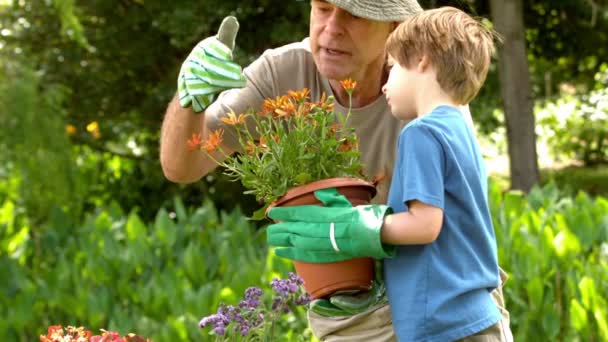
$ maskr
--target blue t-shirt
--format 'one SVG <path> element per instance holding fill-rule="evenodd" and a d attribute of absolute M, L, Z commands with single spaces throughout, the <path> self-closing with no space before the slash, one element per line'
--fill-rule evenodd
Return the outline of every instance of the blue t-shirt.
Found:
<path fill-rule="evenodd" d="M 396 335 L 400 341 L 451 341 L 472 335 L 489 327 L 501 319 L 501 315 L 489 293 L 499 285 L 499 274 L 495 236 L 487 201 L 487 177 L 482 157 L 474 135 L 458 110 L 448 106 L 439 106 L 430 113 L 411 121 L 401 132 L 398 144 L 398 154 L 388 198 L 388 204 L 396 212 L 408 211 L 407 201 L 416 200 L 443 209 L 443 226 L 437 239 L 430 244 L 398 246 L 396 257 L 384 260 L 386 285 Z"/>

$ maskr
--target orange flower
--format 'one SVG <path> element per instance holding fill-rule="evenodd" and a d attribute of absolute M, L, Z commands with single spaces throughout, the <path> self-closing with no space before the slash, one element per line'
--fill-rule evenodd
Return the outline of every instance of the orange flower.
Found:
<path fill-rule="evenodd" d="M 349 78 L 350 79 L 347 79 L 340 81 L 341 85 L 344 89 L 344 90 L 350 94 L 355 88 L 357 84 L 357 82 Z"/>
<path fill-rule="evenodd" d="M 310 110 L 311 109 L 312 110 L 316 108 L 319 108 L 325 111 L 332 111 L 334 108 L 334 103 L 330 101 L 329 100 L 326 96 L 325 92 L 323 92 L 322 95 L 321 99 L 316 103 L 312 103 Z"/>
<path fill-rule="evenodd" d="M 285 104 L 289 102 L 289 97 L 287 96 L 277 96 L 274 100 L 269 98 L 263 101 L 262 110 L 261 114 L 264 116 L 269 115 L 274 115 L 278 109 L 283 109 L 281 108 L 285 106 Z"/>
<path fill-rule="evenodd" d="M 198 149 L 201 144 L 202 146 L 202 138 L 201 134 L 197 134 L 193 133 L 191 138 L 187 140 L 188 148 L 191 151 Z"/>
<path fill-rule="evenodd" d="M 295 104 L 291 101 L 289 100 L 283 103 L 282 103 L 280 108 L 275 109 L 275 113 L 276 113 L 275 117 L 279 118 L 294 115 L 297 111 Z"/>
<path fill-rule="evenodd" d="M 245 149 L 248 155 L 252 155 L 254 154 L 256 149 L 256 145 L 251 141 L 247 141 L 247 147 L 246 145 Z"/>
<path fill-rule="evenodd" d="M 341 128 L 341 124 L 337 123 L 335 123 L 329 127 L 329 134 L 332 136 L 334 136 L 337 130 Z"/>
<path fill-rule="evenodd" d="M 259 141 L 259 145 L 258 145 L 261 150 L 265 152 L 266 151 L 268 151 L 268 146 L 266 142 L 266 140 L 264 136 L 262 136 Z"/>
<path fill-rule="evenodd" d="M 376 185 L 386 180 L 387 177 L 386 176 L 385 171 L 381 171 L 381 172 L 375 175 L 372 182 L 375 186 Z"/>
<path fill-rule="evenodd" d="M 310 90 L 307 88 L 303 88 L 302 90 L 298 91 L 291 91 L 293 90 L 288 91 L 288 95 L 297 102 L 300 102 L 306 100 L 309 96 Z"/>
<path fill-rule="evenodd" d="M 229 113 L 227 118 L 222 118 L 221 121 L 226 124 L 229 125 L 233 126 L 245 123 L 246 115 L 242 114 L 237 115 L 232 111 Z"/>
<path fill-rule="evenodd" d="M 353 150 L 357 150 L 358 148 L 358 142 L 359 141 L 355 140 L 346 139 L 342 141 L 342 143 L 338 146 L 338 150 L 341 152 L 347 152 Z"/>
<path fill-rule="evenodd" d="M 218 149 L 219 146 L 223 140 L 222 138 L 224 133 L 224 129 L 218 129 L 211 134 L 208 139 L 205 143 L 203 147 L 203 148 L 207 153 L 211 153 Z"/>
<path fill-rule="evenodd" d="M 66 133 L 71 136 L 75 134 L 77 130 L 77 128 L 73 125 L 69 124 L 65 126 L 66 132 Z"/>

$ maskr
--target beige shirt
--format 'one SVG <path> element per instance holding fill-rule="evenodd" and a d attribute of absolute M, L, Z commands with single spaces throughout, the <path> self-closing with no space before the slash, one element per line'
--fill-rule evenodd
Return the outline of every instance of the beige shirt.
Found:
<path fill-rule="evenodd" d="M 222 127 L 226 132 L 224 138 L 227 145 L 233 149 L 238 150 L 236 133 L 220 121 L 231 109 L 236 113 L 245 113 L 248 108 L 259 108 L 265 99 L 284 95 L 290 90 L 310 89 L 311 101 L 318 101 L 324 93 L 328 96 L 333 94 L 329 81 L 318 72 L 312 56 L 308 38 L 300 42 L 294 43 L 266 51 L 255 61 L 243 70 L 247 80 L 246 87 L 223 92 L 219 97 L 205 112 L 206 126 L 212 130 Z M 398 135 L 406 122 L 397 119 L 391 115 L 386 98 L 382 95 L 372 103 L 364 107 L 352 109 L 350 118 L 346 125 L 354 127 L 359 139 L 359 146 L 366 175 L 371 179 L 377 176 L 385 176 L 378 186 L 378 193 L 372 203 L 385 203 L 395 160 Z M 334 110 L 346 113 L 347 109 L 336 102 Z"/>

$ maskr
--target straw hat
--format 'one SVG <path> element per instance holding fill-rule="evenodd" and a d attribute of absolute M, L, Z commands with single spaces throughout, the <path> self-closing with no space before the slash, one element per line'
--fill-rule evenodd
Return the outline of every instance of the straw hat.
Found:
<path fill-rule="evenodd" d="M 356 16 L 372 20 L 381 21 L 403 21 L 408 17 L 423 10 L 416 0 L 327 0 L 327 2 L 331 3 L 347 11 Z"/>

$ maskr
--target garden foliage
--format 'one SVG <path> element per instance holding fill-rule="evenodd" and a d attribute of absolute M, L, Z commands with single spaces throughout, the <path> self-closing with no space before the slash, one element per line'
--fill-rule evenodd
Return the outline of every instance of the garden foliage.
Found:
<path fill-rule="evenodd" d="M 548 102 L 537 110 L 538 124 L 537 133 L 551 148 L 551 152 L 558 158 L 569 160 L 573 159 L 580 161 L 583 165 L 590 166 L 601 164 L 608 164 L 608 65 L 604 64 L 601 72 L 596 73 L 596 89 L 588 93 L 569 95 L 563 96 L 554 101 Z"/>
<path fill-rule="evenodd" d="M 30 237 L 29 222 L 12 200 L 3 200 L 0 209 L 0 278 L 4 279 L 0 287 L 0 335 L 10 341 L 32 341 L 47 330 L 48 326 L 60 324 L 65 325 L 84 326 L 92 330 L 103 328 L 121 333 L 133 332 L 156 341 L 205 341 L 207 332 L 197 327 L 201 317 L 215 312 L 221 301 L 234 304 L 247 287 L 270 283 L 273 277 L 284 277 L 292 269 L 289 264 L 267 255 L 264 232 L 255 230 L 239 211 L 218 214 L 212 203 L 208 201 L 197 209 L 187 210 L 178 199 L 171 212 L 161 208 L 153 222 L 144 223 L 135 212 L 127 213 L 115 205 L 104 206 L 91 213 L 77 226 L 71 225 L 67 212 L 57 212 L 50 220 L 44 235 L 35 240 Z M 279 336 L 289 336 L 291 330 L 300 336 L 307 326 L 304 312 L 300 310 L 287 316 L 278 326 Z"/>
<path fill-rule="evenodd" d="M 46 327 L 57 324 L 83 326 L 93 330 L 103 328 L 124 333 L 133 332 L 156 341 L 203 341 L 212 339 L 207 329 L 202 330 L 197 326 L 201 318 L 216 313 L 221 301 L 234 306 L 248 287 L 255 286 L 265 289 L 274 277 L 285 278 L 292 267 L 287 261 L 275 257 L 266 249 L 264 231 L 255 229 L 239 210 L 219 214 L 211 202 L 207 201 L 197 208 L 187 209 L 177 198 L 170 210 L 160 209 L 152 222 L 144 222 L 135 211 L 126 213 L 116 205 L 101 206 L 76 225 L 65 211 L 56 210 L 47 223 L 48 228 L 38 238 L 31 234 L 31 223 L 16 202 L 6 195 L 7 187 L 0 181 L 0 278 L 5 280 L 0 285 L 0 335 L 11 341 L 32 341 L 46 331 Z M 574 197 L 566 197 L 552 185 L 534 190 L 527 196 L 514 192 L 503 193 L 495 184 L 490 191 L 491 207 L 498 240 L 500 265 L 511 275 L 504 291 L 516 340 L 597 341 L 608 339 L 608 286 L 608 199 L 602 197 L 592 198 L 582 193 Z M 275 335 L 287 340 L 312 340 L 304 312 L 299 309 L 281 319 Z"/>
<path fill-rule="evenodd" d="M 503 195 L 499 187 L 495 185 L 490 190 L 491 209 L 498 243 L 500 265 L 510 274 L 505 290 L 506 305 L 511 315 L 511 325 L 516 341 L 608 341 L 608 199 L 602 197 L 592 198 L 581 192 L 575 197 L 565 197 L 552 183 L 542 188 L 535 188 L 526 196 L 518 192 L 509 192 Z"/>

